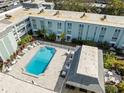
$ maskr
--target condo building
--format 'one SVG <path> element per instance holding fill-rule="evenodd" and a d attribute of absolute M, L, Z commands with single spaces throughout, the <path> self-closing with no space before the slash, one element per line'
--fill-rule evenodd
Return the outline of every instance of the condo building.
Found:
<path fill-rule="evenodd" d="M 2 42 L 0 46 L 0 51 L 1 59 L 5 61 L 7 59 L 8 59 L 12 52 L 16 52 L 15 51 L 17 48 L 17 43 L 23 35 L 24 36 L 28 31 L 32 31 L 34 35 L 39 29 L 46 29 L 47 33 L 55 33 L 56 35 L 56 40 L 59 41 L 61 40 L 60 36 L 62 32 L 65 32 L 66 34 L 66 41 L 69 42 L 73 39 L 84 40 L 91 40 L 97 42 L 106 42 L 110 43 L 111 46 L 115 46 L 119 48 L 123 48 L 124 46 L 124 21 L 123 23 L 124 17 L 120 16 L 114 16 L 99 14 L 88 13 L 78 12 L 69 11 L 55 10 L 44 9 L 30 8 L 27 9 L 27 8 L 18 7 L 18 8 L 11 10 L 5 13 L 0 14 L 0 42 Z M 3 54 L 3 50 L 5 50 L 4 53 L 6 54 Z M 9 41 L 9 43 L 5 43 L 8 41 Z"/>

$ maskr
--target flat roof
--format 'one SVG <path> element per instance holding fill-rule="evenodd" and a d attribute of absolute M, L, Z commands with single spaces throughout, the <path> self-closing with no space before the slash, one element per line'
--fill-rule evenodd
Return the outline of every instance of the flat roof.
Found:
<path fill-rule="evenodd" d="M 8 20 L 4 19 L 0 20 L 0 32 L 2 32 L 3 28 L 4 28 L 10 25 L 12 22 Z"/>
<path fill-rule="evenodd" d="M 37 9 L 31 9 L 27 10 L 23 8 L 21 8 L 12 13 L 9 14 L 13 16 L 9 19 L 13 22 L 17 19 L 21 19 L 26 16 L 32 16 L 44 18 L 56 20 L 69 21 L 81 22 L 95 24 L 110 26 L 120 27 L 124 27 L 124 17 L 122 16 L 117 16 L 105 15 L 108 17 L 103 21 L 100 19 L 103 18 L 104 15 L 102 14 L 87 13 L 86 12 L 84 17 L 80 17 L 83 16 L 84 12 L 77 12 L 71 11 L 55 10 L 48 10 L 46 9 L 41 13 L 38 12 L 41 10 Z M 52 15 L 55 14 L 57 11 L 58 11 L 60 12 L 56 15 Z"/>
<path fill-rule="evenodd" d="M 104 82 L 104 74 L 103 61 L 103 57 L 102 50 L 100 50 L 95 47 L 87 46 L 83 45 L 83 46 L 80 47 L 80 46 L 76 48 L 72 62 L 69 73 L 68 74 L 66 85 L 67 84 L 80 88 L 81 88 L 92 91 L 95 91 L 97 93 L 105 93 Z M 95 57 L 93 58 L 98 58 L 98 60 L 99 61 L 95 62 L 96 59 L 92 62 L 92 61 L 93 56 Z M 88 50 L 88 54 L 84 55 L 86 57 L 83 57 L 83 55 L 82 54 L 85 54 Z M 97 65 L 97 66 L 95 69 L 94 67 Z M 92 52 L 91 55 L 89 52 Z M 88 56 L 92 56 L 92 57 L 88 57 Z M 96 53 L 96 56 L 94 56 L 95 55 Z M 81 52 L 85 52 L 83 53 Z M 94 53 L 94 55 L 92 54 Z M 80 57 L 82 57 L 84 58 L 82 58 Z M 95 54 L 94 52 L 95 51 Z M 90 59 L 87 59 L 88 58 Z M 83 61 L 84 60 L 86 61 Z M 90 62 L 87 62 L 88 61 Z M 86 69 L 88 70 L 85 70 Z"/>
<path fill-rule="evenodd" d="M 48 19 L 55 20 L 66 21 L 70 21 L 79 22 L 93 24 L 108 26 L 112 26 L 117 27 L 124 28 L 124 16 L 118 16 L 106 15 L 106 19 L 104 21 L 100 19 L 104 17 L 104 14 L 99 14 L 89 13 L 85 13 L 85 16 L 83 16 L 84 14 L 84 12 L 80 12 L 68 11 L 59 10 L 55 10 L 43 9 L 45 10 L 41 13 L 39 13 L 40 11 L 40 9 L 31 9 L 19 8 L 17 9 L 16 9 L 13 11 L 9 13 L 8 14 L 12 16 L 10 19 L 5 19 L 11 21 L 13 23 L 19 22 L 20 21 L 27 17 L 36 17 Z M 6 26 L 7 25 L 3 25 L 1 28 L 1 29 Z"/>
<path fill-rule="evenodd" d="M 94 47 L 83 45 L 82 48 L 79 60 L 78 68 L 77 69 L 77 73 L 80 74 L 86 75 L 89 76 L 98 78 L 98 48 L 96 47 Z"/>

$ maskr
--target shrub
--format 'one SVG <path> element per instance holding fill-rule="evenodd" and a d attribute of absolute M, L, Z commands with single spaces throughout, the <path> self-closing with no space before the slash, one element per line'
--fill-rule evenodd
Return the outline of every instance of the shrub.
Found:
<path fill-rule="evenodd" d="M 123 77 L 124 75 L 124 62 L 122 60 L 118 60 L 115 55 L 110 53 L 106 53 L 104 56 L 104 67 L 110 70 L 113 69 L 114 69 L 120 72 Z"/>
<path fill-rule="evenodd" d="M 73 40 L 72 38 L 72 43 L 74 44 L 83 45 L 96 46 L 97 46 L 97 43 L 93 41 L 89 40 L 78 40 L 74 38 Z"/>
<path fill-rule="evenodd" d="M 18 45 L 23 45 L 27 44 L 27 43 L 32 41 L 32 39 L 33 39 L 31 35 L 25 35 L 25 36 L 21 38 L 21 39 L 18 43 Z"/>
<path fill-rule="evenodd" d="M 103 42 L 98 42 L 97 45 L 98 47 L 104 49 L 105 50 L 109 50 L 110 47 L 108 42 L 105 42 L 101 43 Z"/>
<path fill-rule="evenodd" d="M 29 36 L 30 35 L 33 35 L 33 33 L 31 29 L 30 31 L 28 31 Z"/>
<path fill-rule="evenodd" d="M 84 40 L 82 41 L 84 45 L 95 46 L 97 46 L 96 42 L 89 40 Z"/>
<path fill-rule="evenodd" d="M 107 52 L 104 56 L 104 67 L 107 69 L 112 69 L 113 64 L 114 66 L 115 61 L 117 61 L 115 57 L 115 55 L 108 53 Z"/>
<path fill-rule="evenodd" d="M 124 93 L 124 81 L 123 81 L 118 84 L 119 93 Z"/>
<path fill-rule="evenodd" d="M 12 54 L 10 57 L 11 62 L 12 61 L 14 60 L 14 56 Z"/>
<path fill-rule="evenodd" d="M 82 45 L 83 43 L 83 41 L 82 40 L 78 40 L 74 38 L 72 40 L 73 45 L 74 44 Z"/>
<path fill-rule="evenodd" d="M 118 88 L 116 86 L 112 85 L 106 85 L 105 87 L 106 93 L 117 93 L 118 92 Z"/>
<path fill-rule="evenodd" d="M 51 33 L 50 35 L 49 33 L 48 39 L 51 41 L 55 41 L 56 39 L 56 34 L 55 33 Z"/>

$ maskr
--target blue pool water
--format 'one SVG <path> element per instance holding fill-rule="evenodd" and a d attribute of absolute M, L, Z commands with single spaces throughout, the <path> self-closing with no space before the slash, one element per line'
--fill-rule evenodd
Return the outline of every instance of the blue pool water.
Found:
<path fill-rule="evenodd" d="M 51 60 L 55 53 L 55 48 L 49 47 L 42 47 L 44 48 L 40 48 L 39 50 L 35 55 L 30 61 L 25 68 L 25 71 L 29 73 L 30 74 L 36 75 L 37 76 L 43 73 L 44 73 L 44 72 Z"/>

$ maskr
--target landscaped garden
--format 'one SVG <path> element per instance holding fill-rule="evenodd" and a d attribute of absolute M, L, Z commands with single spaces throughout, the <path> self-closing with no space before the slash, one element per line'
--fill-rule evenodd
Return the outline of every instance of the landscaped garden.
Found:
<path fill-rule="evenodd" d="M 118 59 L 116 55 L 110 52 L 108 52 L 104 54 L 104 65 L 105 69 L 108 69 L 110 73 L 110 71 L 116 71 L 114 72 L 118 75 L 115 76 L 117 77 L 114 77 L 115 74 L 113 75 L 114 74 L 110 75 L 110 77 L 115 79 L 113 80 L 112 79 L 108 82 L 106 82 L 106 93 L 124 93 L 124 60 L 122 60 Z M 119 75 L 121 78 L 121 80 L 120 81 L 116 83 L 116 79 L 115 78 L 117 78 L 118 78 Z"/>
<path fill-rule="evenodd" d="M 33 41 L 33 37 L 30 35 L 25 35 L 25 37 L 24 35 L 18 43 L 18 45 L 21 45 L 19 46 L 24 45 L 32 41 Z"/>

